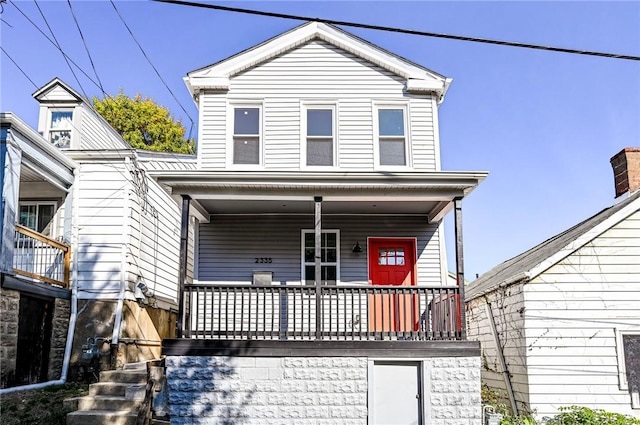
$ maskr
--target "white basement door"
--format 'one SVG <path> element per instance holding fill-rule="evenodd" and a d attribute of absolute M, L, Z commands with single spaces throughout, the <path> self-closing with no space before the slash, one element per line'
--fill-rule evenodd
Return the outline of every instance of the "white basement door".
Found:
<path fill-rule="evenodd" d="M 423 425 L 421 410 L 422 410 L 422 402 L 421 367 L 419 362 L 377 362 L 373 363 L 372 379 L 370 417 L 369 425 Z"/>

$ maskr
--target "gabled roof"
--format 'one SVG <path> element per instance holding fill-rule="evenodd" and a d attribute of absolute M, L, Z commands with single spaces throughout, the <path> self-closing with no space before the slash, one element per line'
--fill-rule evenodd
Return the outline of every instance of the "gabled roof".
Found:
<path fill-rule="evenodd" d="M 83 102 L 89 104 L 88 100 L 86 99 L 76 91 L 57 77 L 56 77 L 32 94 L 33 97 L 40 102 Z"/>
<path fill-rule="evenodd" d="M 525 279 L 530 280 L 539 275 L 603 233 L 632 214 L 640 210 L 640 190 L 620 203 L 605 209 L 590 218 L 507 261 L 495 267 L 481 276 L 466 287 L 466 296 L 467 301 L 487 293 L 499 287 L 508 285 Z"/>
<path fill-rule="evenodd" d="M 296 48 L 315 39 L 324 41 L 385 69 L 407 80 L 407 90 L 413 92 L 432 92 L 438 94 L 440 99 L 444 97 L 451 80 L 433 71 L 377 46 L 333 25 L 315 21 L 304 24 L 226 59 L 208 66 L 189 72 L 184 80 L 190 92 L 195 96 L 199 91 L 204 89 L 225 90 L 229 88 L 229 78 L 241 72 Z"/>

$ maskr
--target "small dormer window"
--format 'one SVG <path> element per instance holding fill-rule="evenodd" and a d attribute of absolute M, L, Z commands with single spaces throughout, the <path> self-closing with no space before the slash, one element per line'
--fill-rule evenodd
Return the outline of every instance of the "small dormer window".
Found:
<path fill-rule="evenodd" d="M 71 134 L 73 126 L 72 122 L 73 118 L 73 111 L 53 111 L 51 114 L 51 121 L 49 133 L 49 141 L 55 146 L 59 148 L 69 148 L 71 143 Z"/>

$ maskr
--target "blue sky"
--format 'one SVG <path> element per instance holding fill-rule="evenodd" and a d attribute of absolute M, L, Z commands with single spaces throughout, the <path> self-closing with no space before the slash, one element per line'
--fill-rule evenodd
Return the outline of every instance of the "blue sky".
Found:
<path fill-rule="evenodd" d="M 498 46 L 352 28 L 344 29 L 454 80 L 439 113 L 443 170 L 490 171 L 489 176 L 463 203 L 466 278 L 470 279 L 614 203 L 613 178 L 609 158 L 625 147 L 640 146 L 640 62 Z M 167 107 L 190 128 L 190 117 L 196 122 L 197 111 L 182 81 L 187 72 L 218 61 L 294 27 L 302 22 L 143 1 L 115 1 L 116 7 L 176 98 L 177 102 L 144 57 L 109 1 L 75 1 L 71 3 L 103 87 L 111 95 L 121 90 L 130 95 L 141 93 Z M 640 56 L 640 1 L 441 2 L 245 1 L 211 3 L 338 20 L 451 34 Z M 23 16 L 18 7 L 51 38 L 44 20 L 33 0 L 2 3 L 1 46 L 39 88 L 56 76 L 90 97 L 102 95 L 100 89 L 74 67 L 81 85 L 77 83 L 59 51 Z M 3 53 L 0 57 L 0 110 L 14 112 L 32 126 L 37 127 L 38 105 L 30 95 L 37 89 Z M 38 4 L 64 51 L 93 79 L 97 81 L 67 1 L 45 1 Z M 446 218 L 450 269 L 454 270 L 452 217 Z"/>

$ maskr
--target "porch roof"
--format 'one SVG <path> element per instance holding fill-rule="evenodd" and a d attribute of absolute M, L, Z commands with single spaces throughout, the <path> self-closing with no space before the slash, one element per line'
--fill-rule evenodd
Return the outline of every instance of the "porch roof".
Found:
<path fill-rule="evenodd" d="M 169 188 L 173 196 L 187 195 L 201 207 L 203 214 L 264 213 L 313 213 L 314 196 L 323 196 L 323 213 L 332 214 L 418 214 L 427 216 L 430 221 L 438 221 L 451 209 L 454 198 L 465 198 L 486 176 L 487 172 L 322 172 L 276 171 L 249 172 L 192 170 L 188 171 L 172 171 L 150 172 L 159 182 Z"/>

